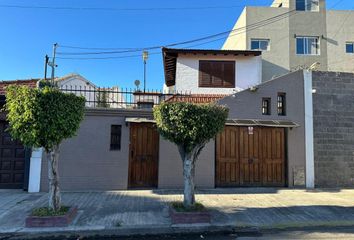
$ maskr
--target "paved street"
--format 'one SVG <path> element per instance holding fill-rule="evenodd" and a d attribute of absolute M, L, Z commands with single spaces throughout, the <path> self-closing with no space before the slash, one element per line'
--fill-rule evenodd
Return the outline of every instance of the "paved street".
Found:
<path fill-rule="evenodd" d="M 199 190 L 196 199 L 212 211 L 212 221 L 210 226 L 203 226 L 212 228 L 226 226 L 240 228 L 273 229 L 296 228 L 315 226 L 325 226 L 329 227 L 340 226 L 354 226 L 354 190 L 316 190 L 312 191 L 287 189 L 259 188 L 247 188 L 243 189 L 221 189 Z M 24 219 L 33 207 L 45 206 L 47 202 L 47 194 L 43 193 L 30 194 L 22 191 L 9 191 L 1 190 L 0 195 L 0 232 L 5 233 L 15 232 L 20 233 L 45 231 L 50 232 L 58 232 L 73 231 L 77 232 L 98 231 L 105 231 L 110 230 L 137 233 L 143 229 L 148 229 L 152 232 L 163 231 L 172 227 L 176 232 L 184 226 L 171 226 L 168 210 L 168 203 L 172 201 L 181 200 L 182 196 L 180 191 L 164 190 L 153 190 L 97 192 L 87 192 L 63 193 L 63 201 L 65 205 L 75 205 L 79 207 L 79 214 L 72 225 L 66 228 L 29 229 L 24 227 Z"/>

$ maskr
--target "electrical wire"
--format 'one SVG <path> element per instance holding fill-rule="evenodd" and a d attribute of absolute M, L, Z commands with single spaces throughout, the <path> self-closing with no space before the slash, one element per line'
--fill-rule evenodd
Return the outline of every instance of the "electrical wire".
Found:
<path fill-rule="evenodd" d="M 201 10 L 220 9 L 224 9 L 237 8 L 244 7 L 244 5 L 219 6 L 215 6 L 193 7 L 168 7 L 146 8 L 118 8 L 110 7 L 112 8 L 104 7 L 65 7 L 51 6 L 19 5 L 0 4 L 1 9 L 2 8 L 10 8 L 31 9 L 57 10 L 86 11 L 168 11 L 189 10 Z"/>
<path fill-rule="evenodd" d="M 248 29 L 252 28 L 257 28 L 265 26 L 284 19 L 290 16 L 290 14 L 294 12 L 296 13 L 296 10 L 292 10 L 287 12 L 258 22 L 253 24 L 247 25 L 243 27 L 226 31 L 200 38 L 190 40 L 181 42 L 174 43 L 165 45 L 155 46 L 140 48 L 135 48 L 125 50 L 117 51 L 112 51 L 90 52 L 57 52 L 57 54 L 62 55 L 90 55 L 111 54 L 115 54 L 133 52 L 140 52 L 146 50 L 161 49 L 159 48 L 166 47 L 172 47 L 180 45 L 184 45 L 196 42 L 212 39 L 219 36 L 228 35 L 233 32 L 244 30 L 248 31 Z M 64 45 L 64 47 L 68 48 L 78 48 L 80 47 L 70 46 Z M 57 46 L 61 47 L 63 46 L 59 45 Z M 124 49 L 126 48 L 121 48 Z"/>

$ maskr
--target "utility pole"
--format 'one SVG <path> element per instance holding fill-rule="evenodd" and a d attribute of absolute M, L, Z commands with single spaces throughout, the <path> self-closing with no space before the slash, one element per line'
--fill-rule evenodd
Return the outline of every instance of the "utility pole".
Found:
<path fill-rule="evenodd" d="M 45 62 L 44 77 L 45 82 L 47 79 L 47 68 L 49 60 L 49 59 L 48 55 L 45 55 Z"/>
<path fill-rule="evenodd" d="M 144 50 L 143 53 L 142 58 L 143 56 L 144 68 L 144 94 L 146 90 L 146 62 L 148 58 L 148 52 Z"/>
<path fill-rule="evenodd" d="M 55 68 L 56 67 L 58 66 L 56 64 L 55 66 L 56 50 L 58 45 L 56 42 L 53 46 L 53 55 L 52 60 L 53 61 L 49 62 L 49 66 L 53 67 L 52 68 L 51 79 L 51 84 L 54 85 Z"/>

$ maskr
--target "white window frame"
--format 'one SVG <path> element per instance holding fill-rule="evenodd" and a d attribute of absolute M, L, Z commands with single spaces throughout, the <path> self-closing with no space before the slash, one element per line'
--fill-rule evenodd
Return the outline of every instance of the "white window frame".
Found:
<path fill-rule="evenodd" d="M 296 0 L 295 5 L 296 10 L 299 11 L 317 12 L 319 12 L 319 7 L 320 1 L 318 0 L 300 0 L 301 1 L 305 1 L 305 7 L 304 5 L 305 9 L 303 10 L 298 10 L 296 7 L 297 1 L 300 1 L 298 0 Z"/>
<path fill-rule="evenodd" d="M 353 50 L 354 48 L 354 42 L 346 42 L 345 47 L 345 52 L 348 54 L 354 54 L 354 51 L 352 52 L 347 52 L 347 45 L 352 45 L 353 46 Z"/>
<path fill-rule="evenodd" d="M 320 37 L 312 36 L 296 36 L 295 40 L 296 50 L 296 55 L 305 56 L 319 56 L 320 54 Z M 309 50 L 308 45 L 309 47 L 309 43 L 308 40 L 310 39 L 317 39 L 317 50 L 315 54 L 311 53 Z M 298 53 L 298 49 L 297 43 L 298 39 L 303 39 L 304 53 Z"/>
<path fill-rule="evenodd" d="M 270 39 L 265 39 L 253 38 L 255 39 L 251 39 L 250 45 L 250 49 L 253 50 L 266 51 L 270 51 Z M 260 46 L 260 42 L 263 42 L 261 41 L 267 42 L 267 49 L 261 49 Z M 257 41 L 259 42 L 258 44 L 258 48 L 256 49 L 252 49 L 252 43 L 253 41 Z"/>

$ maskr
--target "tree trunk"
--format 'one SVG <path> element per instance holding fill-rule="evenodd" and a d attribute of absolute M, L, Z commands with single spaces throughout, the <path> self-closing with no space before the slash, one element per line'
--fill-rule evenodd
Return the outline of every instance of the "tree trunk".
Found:
<path fill-rule="evenodd" d="M 185 149 L 183 146 L 178 146 L 181 157 L 183 161 L 183 166 L 184 188 L 184 199 L 183 203 L 185 208 L 189 208 L 193 206 L 195 203 L 195 186 L 194 182 L 195 172 L 195 164 L 198 157 L 201 151 L 204 147 L 205 143 L 198 145 L 191 151 L 187 153 Z"/>
<path fill-rule="evenodd" d="M 49 208 L 54 209 L 52 210 L 57 211 L 60 209 L 61 205 L 61 199 L 59 185 L 58 163 L 59 151 L 59 147 L 60 146 L 56 145 L 51 150 L 46 152 L 47 153 L 48 165 L 48 169 L 49 189 Z"/>
<path fill-rule="evenodd" d="M 195 191 L 194 179 L 195 173 L 195 165 L 193 160 L 191 154 L 186 154 L 184 159 L 183 160 L 183 166 L 184 186 L 184 202 L 183 202 L 185 207 L 188 208 L 193 206 L 195 202 L 195 195 L 194 197 Z"/>

